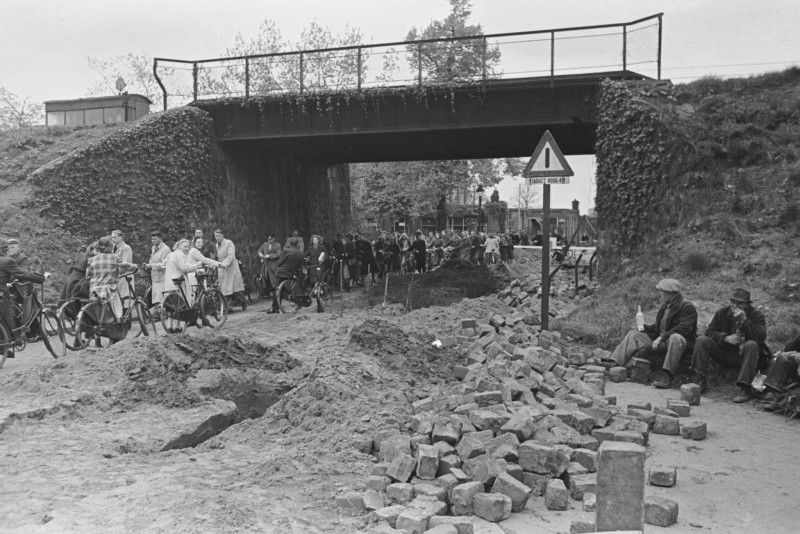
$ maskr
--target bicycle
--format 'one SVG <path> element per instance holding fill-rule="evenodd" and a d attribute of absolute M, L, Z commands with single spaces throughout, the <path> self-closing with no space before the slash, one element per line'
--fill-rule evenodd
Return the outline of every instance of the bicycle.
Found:
<path fill-rule="evenodd" d="M 154 320 L 143 298 L 135 294 L 132 279 L 134 272 L 124 276 L 129 288 L 129 299 L 132 303 L 127 307 L 123 306 L 123 314 L 118 318 L 108 297 L 99 299 L 79 300 L 86 303 L 81 307 L 74 324 L 74 341 L 69 349 L 74 350 L 81 350 L 87 348 L 93 340 L 95 347 L 109 346 L 127 337 L 135 321 L 139 326 L 139 331 L 134 334 L 135 338 L 142 337 L 157 336 L 157 331 Z M 67 302 L 61 308 L 67 315 Z"/>
<path fill-rule="evenodd" d="M 250 274 L 248 266 L 247 268 L 241 260 L 237 260 L 239 265 L 244 287 L 244 293 L 248 303 L 253 304 L 257 303 L 261 297 L 261 274 Z"/>
<path fill-rule="evenodd" d="M 52 356 L 56 359 L 66 354 L 66 340 L 64 330 L 54 310 L 41 304 L 32 282 L 13 282 L 7 285 L 8 289 L 14 291 L 23 298 L 30 297 L 31 306 L 26 319 L 23 308 L 16 300 L 12 298 L 12 312 L 19 326 L 10 331 L 0 320 L 0 369 L 4 364 L 6 359 L 12 349 L 24 350 L 27 344 L 41 339 Z M 32 330 L 38 330 L 32 339 L 28 337 Z M 11 298 L 10 292 L 3 298 Z"/>
<path fill-rule="evenodd" d="M 217 329 L 222 327 L 227 320 L 228 310 L 228 302 L 217 287 L 210 287 L 213 274 L 198 272 L 196 276 L 198 281 L 197 290 L 193 304 L 189 306 L 184 289 L 184 277 L 177 278 L 172 280 L 179 289 L 166 292 L 162 304 L 162 323 L 167 333 L 172 334 L 184 332 L 189 325 L 197 325 L 197 320 L 202 320 L 202 325 Z"/>
<path fill-rule="evenodd" d="M 278 307 L 279 313 L 288 313 L 289 311 L 296 313 L 302 308 L 310 306 L 314 298 L 317 302 L 317 312 L 325 312 L 325 303 L 332 301 L 333 297 L 333 293 L 329 284 L 319 279 L 317 281 L 309 291 L 307 291 L 308 284 L 304 284 L 302 280 L 306 278 L 307 272 L 307 266 L 303 265 L 293 277 L 282 281 L 276 290 Z M 288 302 L 294 303 L 295 307 L 291 311 L 289 307 Z"/>

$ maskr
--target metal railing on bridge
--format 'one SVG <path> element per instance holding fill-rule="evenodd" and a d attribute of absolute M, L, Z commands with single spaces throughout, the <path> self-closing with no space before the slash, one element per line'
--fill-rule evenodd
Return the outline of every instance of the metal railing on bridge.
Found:
<path fill-rule="evenodd" d="M 181 105 L 202 99 L 245 98 L 342 91 L 360 91 L 371 88 L 476 83 L 490 80 L 524 78 L 548 78 L 552 81 L 557 76 L 622 71 L 657 79 L 661 78 L 662 13 L 629 22 L 521 32 L 410 41 L 197 60 L 154 58 L 153 72 L 162 90 L 164 108 Z"/>

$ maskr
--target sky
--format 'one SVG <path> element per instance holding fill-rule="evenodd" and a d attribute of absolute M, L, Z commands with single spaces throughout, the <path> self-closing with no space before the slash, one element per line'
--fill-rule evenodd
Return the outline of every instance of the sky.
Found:
<path fill-rule="evenodd" d="M 347 27 L 360 29 L 367 43 L 402 41 L 412 27 L 424 28 L 430 21 L 445 18 L 451 9 L 447 0 L 139 0 L 130 3 L 119 0 L 0 0 L 0 86 L 23 98 L 42 101 L 84 97 L 98 76 L 88 66 L 86 57 L 109 58 L 139 51 L 153 56 L 180 59 L 218 58 L 240 33 L 245 39 L 256 35 L 262 20 L 274 20 L 284 39 L 294 42 L 312 20 L 336 33 L 343 33 Z M 662 77 L 681 84 L 703 76 L 739 77 L 800 65 L 800 21 L 795 0 L 473 0 L 471 22 L 481 24 L 485 34 L 627 22 L 663 12 Z M 570 185 L 552 185 L 552 207 L 568 207 L 572 199 L 580 200 L 582 214 L 593 204 L 593 157 L 569 157 L 575 174 Z M 499 185 L 501 199 L 510 201 L 522 180 L 508 178 Z"/>

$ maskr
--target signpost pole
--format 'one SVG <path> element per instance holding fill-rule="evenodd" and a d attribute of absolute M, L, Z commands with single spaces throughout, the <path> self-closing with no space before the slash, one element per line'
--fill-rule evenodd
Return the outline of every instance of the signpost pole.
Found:
<path fill-rule="evenodd" d="M 541 326 L 543 330 L 547 330 L 549 326 L 549 304 L 550 282 L 549 274 L 550 242 L 549 235 L 550 237 L 550 184 L 543 184 L 543 209 L 542 232 L 543 236 L 542 245 L 542 263 L 541 286 Z"/>

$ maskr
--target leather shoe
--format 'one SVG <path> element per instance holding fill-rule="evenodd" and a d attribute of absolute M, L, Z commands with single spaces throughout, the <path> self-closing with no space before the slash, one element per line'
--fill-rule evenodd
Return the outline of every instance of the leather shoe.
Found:
<path fill-rule="evenodd" d="M 694 374 L 690 383 L 694 383 L 700 386 L 701 394 L 706 393 L 708 386 L 706 377 L 698 374 Z"/>
<path fill-rule="evenodd" d="M 732 399 L 734 403 L 743 403 L 747 402 L 751 400 L 752 396 L 751 392 L 740 387 L 740 393 Z"/>
<path fill-rule="evenodd" d="M 277 311 L 273 309 L 270 309 L 266 310 L 266 313 L 269 314 L 273 314 L 277 313 Z"/>
<path fill-rule="evenodd" d="M 244 300 L 241 307 L 242 311 L 246 311 L 248 304 L 247 300 Z"/>
<path fill-rule="evenodd" d="M 672 377 L 668 371 L 662 370 L 659 378 L 652 383 L 653 386 L 659 389 L 667 389 L 671 387 L 672 383 Z"/>

